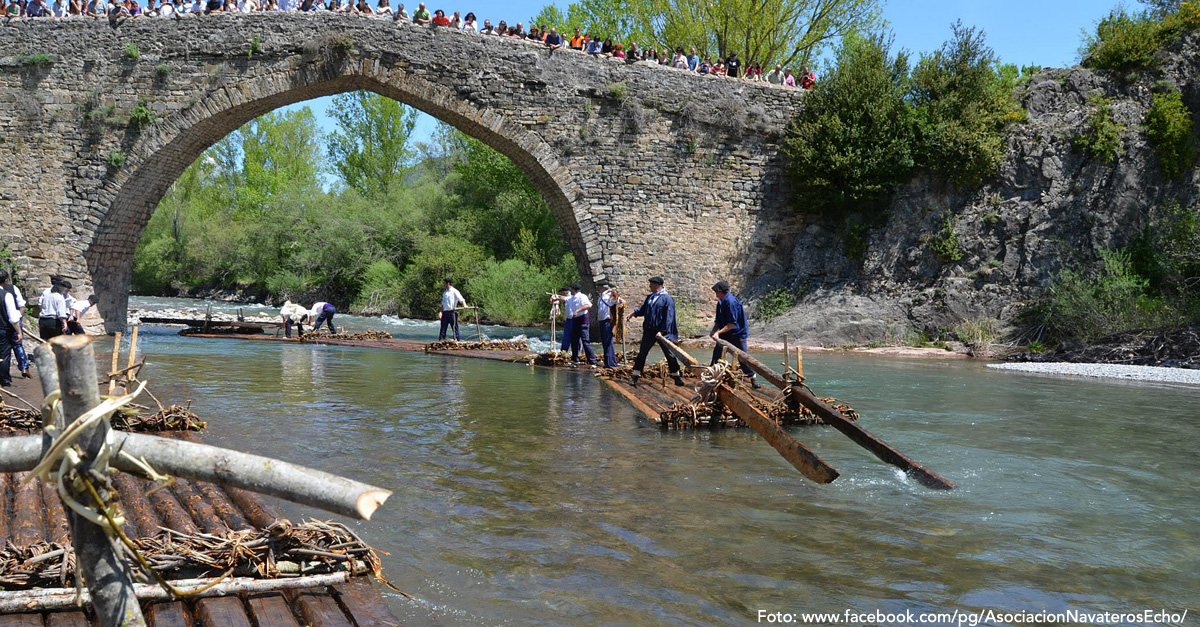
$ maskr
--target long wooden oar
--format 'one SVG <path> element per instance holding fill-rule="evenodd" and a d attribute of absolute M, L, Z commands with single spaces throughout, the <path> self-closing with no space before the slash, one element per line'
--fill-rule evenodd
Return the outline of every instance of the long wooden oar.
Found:
<path fill-rule="evenodd" d="M 832 482 L 839 476 L 839 472 L 798 441 L 788 432 L 756 408 L 743 393 L 722 384 L 717 389 L 718 399 L 757 432 L 787 461 L 808 478 L 818 483 L 825 484 Z M 678 359 L 691 366 L 700 366 L 698 361 L 669 340 L 660 335 L 656 338 L 664 351 L 668 351 Z"/>
<path fill-rule="evenodd" d="M 849 420 L 838 411 L 823 402 L 801 385 L 793 385 L 778 373 L 725 340 L 718 340 L 722 346 L 736 356 L 738 360 L 781 390 L 789 390 L 792 397 L 856 443 L 874 454 L 880 459 L 903 470 L 923 485 L 930 488 L 948 490 L 956 487 L 953 482 L 934 473 L 889 445 L 854 422 Z"/>

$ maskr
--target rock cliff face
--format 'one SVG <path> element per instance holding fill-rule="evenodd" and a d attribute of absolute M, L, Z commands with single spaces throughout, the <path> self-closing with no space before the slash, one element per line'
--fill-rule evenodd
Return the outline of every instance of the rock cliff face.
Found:
<path fill-rule="evenodd" d="M 1008 153 L 997 175 L 979 189 L 955 189 L 929 177 L 919 176 L 893 197 L 887 225 L 871 230 L 862 264 L 849 259 L 842 236 L 818 222 L 809 223 L 793 245 L 790 266 L 775 268 L 746 289 L 750 298 L 782 285 L 804 294 L 792 311 L 775 319 L 757 334 L 770 338 L 788 331 L 793 338 L 828 344 L 863 343 L 901 338 L 916 331 L 934 333 L 970 319 L 992 319 L 1011 329 L 1014 317 L 1042 294 L 1054 276 L 1065 264 L 1077 267 L 1098 263 L 1100 250 L 1127 246 L 1146 224 L 1154 208 L 1172 200 L 1188 207 L 1200 199 L 1200 177 L 1195 169 L 1170 182 L 1161 173 L 1158 155 L 1147 140 L 1144 117 L 1154 84 L 1162 80 L 1181 90 L 1190 111 L 1200 112 L 1200 36 L 1193 36 L 1167 53 L 1159 69 L 1130 75 L 1079 68 L 1042 70 L 1019 88 L 1017 96 L 1029 119 L 1008 129 Z M 1111 98 L 1114 121 L 1125 125 L 1121 156 L 1110 164 L 1091 157 L 1071 145 L 1084 128 L 1090 109 L 1088 98 L 1096 94 Z M 956 217 L 953 228 L 963 254 L 958 261 L 942 261 L 932 249 L 943 228 L 946 211 Z"/>

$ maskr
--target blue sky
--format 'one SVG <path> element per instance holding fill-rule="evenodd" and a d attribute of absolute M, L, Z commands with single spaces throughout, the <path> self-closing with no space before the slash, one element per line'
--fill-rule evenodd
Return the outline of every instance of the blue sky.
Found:
<path fill-rule="evenodd" d="M 951 24 L 960 18 L 965 25 L 982 27 L 987 35 L 987 41 L 1004 62 L 1022 66 L 1063 67 L 1077 63 L 1082 29 L 1091 30 L 1096 22 L 1117 4 L 1118 0 L 891 0 L 885 5 L 884 14 L 895 34 L 897 45 L 913 53 L 935 50 L 949 37 Z M 445 10 L 474 11 L 480 19 L 524 21 L 537 14 L 546 2 L 539 0 L 512 0 L 504 3 L 465 3 L 460 6 L 444 5 Z M 333 122 L 324 113 L 333 98 L 326 97 L 291 105 L 287 109 L 311 106 L 323 131 L 330 132 Z M 436 124 L 434 118 L 421 113 L 414 138 L 417 142 L 428 138 Z M 440 7 L 435 0 L 426 0 L 430 10 Z M 415 7 L 416 0 L 406 3 L 410 11 Z M 566 3 L 558 2 L 560 8 L 565 8 Z"/>

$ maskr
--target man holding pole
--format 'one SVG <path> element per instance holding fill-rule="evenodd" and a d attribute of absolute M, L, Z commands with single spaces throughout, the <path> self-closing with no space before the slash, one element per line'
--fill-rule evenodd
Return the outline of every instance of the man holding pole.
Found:
<path fill-rule="evenodd" d="M 565 308 L 569 295 L 569 288 L 564 286 L 559 289 L 557 295 L 550 294 L 551 309 L 552 327 L 553 329 L 553 323 L 560 311 L 560 304 Z M 560 344 L 560 352 L 567 352 L 570 347 L 570 320 L 564 311 L 563 335 Z M 552 336 L 552 343 L 554 339 Z"/>
<path fill-rule="evenodd" d="M 741 301 L 729 291 L 729 284 L 724 281 L 719 281 L 711 287 L 717 298 L 716 311 L 713 329 L 710 335 L 716 344 L 713 353 L 710 365 L 714 365 L 721 359 L 723 352 L 723 347 L 719 340 L 725 340 L 747 353 L 748 325 Z M 754 390 L 762 387 L 757 381 L 755 373 L 743 362 L 740 369 L 748 376 Z"/>
<path fill-rule="evenodd" d="M 669 340 L 677 340 L 678 335 L 674 299 L 665 291 L 663 278 L 655 276 L 649 279 L 651 293 L 646 298 L 642 306 L 636 309 L 626 317 L 627 321 L 637 317 L 643 317 L 643 332 L 638 353 L 633 366 L 631 384 L 636 387 L 650 350 L 657 344 L 657 337 L 660 333 Z M 670 352 L 664 351 L 670 373 L 676 386 L 684 386 L 678 361 Z"/>
<path fill-rule="evenodd" d="M 571 294 L 566 303 L 566 315 L 570 319 L 571 337 L 572 365 L 578 362 L 581 343 L 588 364 L 594 366 L 596 362 L 596 357 L 590 345 L 590 311 L 592 304 L 586 294 L 581 292 L 582 287 L 579 283 L 575 283 L 570 286 Z"/>
<path fill-rule="evenodd" d="M 453 280 L 447 276 L 444 280 L 445 289 L 442 296 L 441 319 L 439 341 L 446 339 L 447 329 L 452 327 L 455 341 L 460 341 L 457 309 L 461 307 L 465 308 L 467 304 L 463 296 L 453 285 Z"/>
<path fill-rule="evenodd" d="M 601 336 L 604 354 L 604 367 L 609 368 L 614 368 L 618 366 L 615 349 L 614 324 L 617 317 L 615 313 L 620 305 L 625 302 L 605 279 L 596 282 L 596 287 L 603 290 L 598 299 L 599 306 L 598 311 L 598 319 L 601 325 Z"/>

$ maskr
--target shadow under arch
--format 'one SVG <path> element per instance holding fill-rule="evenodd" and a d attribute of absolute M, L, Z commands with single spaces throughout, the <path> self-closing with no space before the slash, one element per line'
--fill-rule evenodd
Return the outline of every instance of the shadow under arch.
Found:
<path fill-rule="evenodd" d="M 99 307 L 109 333 L 125 327 L 134 251 L 151 216 L 168 189 L 207 148 L 256 117 L 289 104 L 340 93 L 362 90 L 374 92 L 418 109 L 453 126 L 512 159 L 546 200 L 576 258 L 580 275 L 588 284 L 602 276 L 598 243 L 595 239 L 585 196 L 568 169 L 560 164 L 558 154 L 536 134 L 492 111 L 478 107 L 454 95 L 448 88 L 406 74 L 402 69 L 387 68 L 371 57 L 355 57 L 317 67 L 311 64 L 279 69 L 217 88 L 185 110 L 175 112 L 147 128 L 137 140 L 122 166 L 108 177 L 100 196 L 112 199 L 84 256 L 100 303 Z"/>

